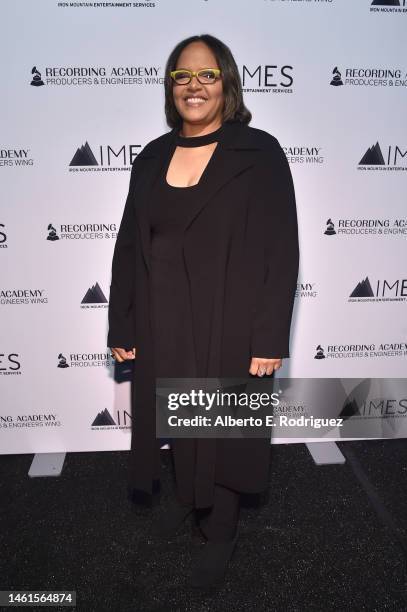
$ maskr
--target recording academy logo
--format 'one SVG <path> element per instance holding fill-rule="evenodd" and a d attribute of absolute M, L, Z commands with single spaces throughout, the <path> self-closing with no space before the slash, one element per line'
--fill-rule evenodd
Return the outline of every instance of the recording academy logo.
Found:
<path fill-rule="evenodd" d="M 294 81 L 293 72 L 294 68 L 290 65 L 278 65 L 260 64 L 256 66 L 243 64 L 241 70 L 241 76 L 243 92 L 248 93 L 293 93 L 293 85 Z"/>
<path fill-rule="evenodd" d="M 0 375 L 6 376 L 9 375 L 22 375 L 22 368 L 20 360 L 20 355 L 17 353 L 8 353 L 0 352 Z"/>
<path fill-rule="evenodd" d="M 0 167 L 25 167 L 34 165 L 34 158 L 31 156 L 29 148 L 0 148 Z"/>
<path fill-rule="evenodd" d="M 93 286 L 88 289 L 84 297 L 81 302 L 81 308 L 106 308 L 108 305 L 107 300 L 97 281 Z"/>
<path fill-rule="evenodd" d="M 295 294 L 295 298 L 316 298 L 317 296 L 316 283 L 305 282 L 297 283 L 297 286 Z"/>
<path fill-rule="evenodd" d="M 32 79 L 30 85 L 36 87 L 40 86 L 44 86 L 44 83 L 41 77 L 41 73 L 39 72 L 35 66 L 31 69 Z"/>
<path fill-rule="evenodd" d="M 407 236 L 407 217 L 405 218 L 341 218 L 334 222 L 330 217 L 326 222 L 326 226 L 323 234 L 329 236 L 376 236 L 380 237 Z"/>
<path fill-rule="evenodd" d="M 47 232 L 46 240 L 48 241 L 55 242 L 61 240 L 90 240 L 113 239 L 117 238 L 117 227 L 115 223 L 80 223 L 62 224 L 58 225 L 58 230 L 50 223 L 47 227 Z"/>
<path fill-rule="evenodd" d="M 62 422 L 58 418 L 57 413 L 32 413 L 30 414 L 6 414 L 0 415 L 0 429 L 13 429 L 30 428 L 35 427 L 36 429 L 44 427 L 51 427 L 53 428 L 62 426 Z"/>
<path fill-rule="evenodd" d="M 407 83 L 407 76 L 406 71 L 399 68 L 385 68 L 363 67 L 346 67 L 342 74 L 337 65 L 332 72 L 332 77 L 330 83 L 331 86 L 354 86 L 377 87 L 406 87 Z"/>
<path fill-rule="evenodd" d="M 131 415 L 125 410 L 116 410 L 116 419 L 115 421 L 106 407 L 104 410 L 98 413 L 91 425 L 92 430 L 114 429 L 119 430 L 131 430 Z"/>
<path fill-rule="evenodd" d="M 323 347 L 320 345 L 319 344 L 316 348 L 316 353 L 315 351 L 314 359 L 319 359 L 317 360 L 324 359 L 325 359 L 325 356 Z"/>
<path fill-rule="evenodd" d="M 134 85 L 149 86 L 162 85 L 164 82 L 161 67 L 152 65 L 144 65 L 141 66 L 48 66 L 40 70 L 35 66 L 31 69 L 30 85 L 35 87 L 48 86 L 122 86 Z"/>
<path fill-rule="evenodd" d="M 369 359 L 395 357 L 403 358 L 407 356 L 407 343 L 403 341 L 397 342 L 393 342 L 367 343 L 362 344 L 356 343 L 348 343 L 344 344 L 328 345 L 324 349 L 320 344 L 316 347 L 313 358 L 317 360 L 334 359 L 343 359 L 364 358 Z"/>
<path fill-rule="evenodd" d="M 34 288 L 21 288 L 19 289 L 0 289 L 0 305 L 19 305 L 42 304 L 48 304 L 48 298 L 44 289 Z"/>
<path fill-rule="evenodd" d="M 131 166 L 142 145 L 123 145 L 117 148 L 109 145 L 98 145 L 93 151 L 86 140 L 85 144 L 77 148 L 69 165 L 69 172 L 90 171 L 131 171 Z"/>
<path fill-rule="evenodd" d="M 406 4 L 406 0 L 372 0 L 370 8 L 370 12 L 382 12 L 403 13 L 407 12 Z"/>
<path fill-rule="evenodd" d="M 333 86 L 342 86 L 343 84 L 340 71 L 339 71 L 338 67 L 335 67 L 332 72 L 333 76 L 330 83 Z"/>
<path fill-rule="evenodd" d="M 368 276 L 367 276 L 356 284 L 348 299 L 349 302 L 379 302 L 406 301 L 407 297 L 407 279 L 398 279 L 390 281 L 386 279 L 379 279 L 372 285 Z"/>
<path fill-rule="evenodd" d="M 407 170 L 407 166 L 404 163 L 404 158 L 407 154 L 407 149 L 403 149 L 396 145 L 389 145 L 383 150 L 384 154 L 382 153 L 382 149 L 378 141 L 377 141 L 375 145 L 370 146 L 365 152 L 359 162 L 358 170 L 383 170 L 394 171 L 398 170 L 403 171 Z"/>
<path fill-rule="evenodd" d="M 69 353 L 68 358 L 63 353 L 59 353 L 57 367 L 61 369 L 74 368 L 84 368 L 105 367 L 110 366 L 115 364 L 115 361 L 110 356 L 110 352 L 106 351 L 100 352 L 73 352 Z"/>
<path fill-rule="evenodd" d="M 290 164 L 322 165 L 325 161 L 325 156 L 321 153 L 323 148 L 319 146 L 303 145 L 293 145 L 291 146 L 284 146 L 282 147 L 286 155 L 287 159 Z"/>
<path fill-rule="evenodd" d="M 7 239 L 7 234 L 1 229 L 3 228 L 4 230 L 5 226 L 3 223 L 0 223 L 0 248 L 8 248 Z"/>
<path fill-rule="evenodd" d="M 61 352 L 58 356 L 58 363 L 57 367 L 63 369 L 69 368 L 70 367 L 65 357 Z"/>

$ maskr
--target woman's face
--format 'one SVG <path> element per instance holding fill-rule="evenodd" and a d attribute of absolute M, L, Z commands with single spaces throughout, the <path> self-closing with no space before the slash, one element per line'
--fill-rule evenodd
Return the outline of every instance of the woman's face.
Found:
<path fill-rule="evenodd" d="M 222 114 L 224 103 L 222 81 L 221 77 L 212 84 L 201 84 L 194 75 L 188 85 L 181 85 L 173 84 L 173 99 L 178 112 L 185 123 L 208 125 L 212 123 L 222 122 Z M 175 69 L 186 69 L 195 71 L 206 68 L 219 68 L 215 56 L 207 45 L 202 42 L 193 42 L 183 49 L 178 59 Z"/>

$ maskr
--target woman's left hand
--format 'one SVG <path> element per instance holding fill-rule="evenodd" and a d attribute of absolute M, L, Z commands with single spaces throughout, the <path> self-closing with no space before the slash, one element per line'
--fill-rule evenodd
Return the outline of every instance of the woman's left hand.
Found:
<path fill-rule="evenodd" d="M 282 359 L 271 359 L 255 357 L 252 357 L 251 364 L 249 369 L 249 373 L 255 375 L 262 376 L 266 374 L 271 375 L 273 371 L 282 367 Z"/>

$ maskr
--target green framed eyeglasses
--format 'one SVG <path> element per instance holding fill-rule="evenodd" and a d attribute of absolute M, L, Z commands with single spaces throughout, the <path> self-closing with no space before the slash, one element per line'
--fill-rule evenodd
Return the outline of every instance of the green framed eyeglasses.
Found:
<path fill-rule="evenodd" d="M 181 69 L 170 72 L 170 75 L 174 82 L 179 85 L 185 85 L 189 84 L 193 76 L 196 76 L 197 80 L 202 84 L 213 84 L 220 77 L 221 73 L 220 69 L 202 69 L 197 71 L 193 71 Z"/>

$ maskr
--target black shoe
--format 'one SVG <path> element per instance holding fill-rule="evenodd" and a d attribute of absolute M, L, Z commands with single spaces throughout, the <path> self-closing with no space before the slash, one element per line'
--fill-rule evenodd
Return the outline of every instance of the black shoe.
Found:
<path fill-rule="evenodd" d="M 189 585 L 196 588 L 210 588 L 220 586 L 223 582 L 227 567 L 234 551 L 238 536 L 237 531 L 233 540 L 223 541 L 216 541 L 208 540 L 201 551 L 200 550 L 192 570 L 189 580 Z"/>
<path fill-rule="evenodd" d="M 127 498 L 131 503 L 133 511 L 137 514 L 144 515 L 148 515 L 155 507 L 159 505 L 161 494 L 159 482 L 153 481 L 153 489 L 151 494 L 143 490 L 128 486 L 127 491 Z"/>
<path fill-rule="evenodd" d="M 152 534 L 159 537 L 169 537 L 176 534 L 176 533 L 187 517 L 194 511 L 194 505 L 180 505 L 177 501 L 168 507 L 164 507 L 160 515 L 157 520 L 153 522 L 152 529 Z"/>

